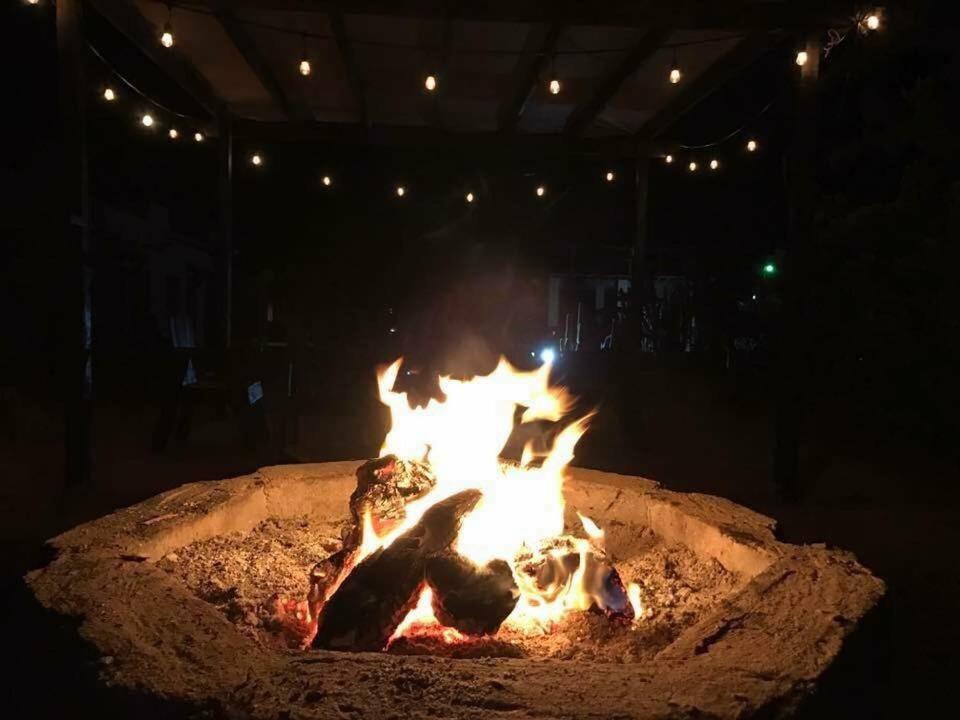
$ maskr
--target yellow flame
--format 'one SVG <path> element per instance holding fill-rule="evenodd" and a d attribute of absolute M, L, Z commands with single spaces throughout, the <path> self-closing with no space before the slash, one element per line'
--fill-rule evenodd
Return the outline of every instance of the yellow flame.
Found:
<path fill-rule="evenodd" d="M 537 420 L 558 421 L 570 410 L 573 401 L 563 388 L 549 386 L 549 363 L 533 371 L 519 371 L 503 358 L 492 373 L 465 381 L 442 375 L 438 380 L 445 400 L 431 399 L 426 406 L 411 407 L 406 393 L 392 390 L 402 363 L 400 358 L 377 375 L 380 400 L 390 409 L 391 421 L 380 455 L 393 454 L 405 460 L 428 461 L 438 481 L 433 491 L 406 506 L 406 518 L 386 535 L 378 537 L 368 516 L 364 517 L 362 556 L 387 545 L 412 526 L 436 502 L 465 489 L 476 488 L 484 494 L 474 510 L 464 518 L 456 544 L 457 551 L 480 566 L 497 557 L 512 564 L 518 552 L 525 548 L 535 549 L 564 531 L 563 475 L 574 456 L 575 445 L 587 428 L 590 414 L 569 424 L 558 433 L 539 467 L 530 466 L 534 456 L 532 444 L 527 444 L 519 467 L 500 462 L 499 455 L 514 429 L 517 408 L 523 408 L 520 424 Z M 522 592 L 519 604 L 508 620 L 513 627 L 532 630 L 558 619 L 568 609 L 589 606 L 588 594 L 583 591 L 585 556 L 590 543 L 583 539 L 577 547 L 582 557 L 578 570 L 547 603 L 538 589 L 515 573 Z M 589 519 L 582 520 L 590 538 L 602 537 L 602 531 Z M 430 603 L 421 597 L 416 612 L 423 616 Z"/>
<path fill-rule="evenodd" d="M 604 531 L 590 518 L 578 512 L 577 514 L 585 531 L 590 539 L 596 541 L 602 541 L 604 538 Z"/>
<path fill-rule="evenodd" d="M 643 608 L 639 584 L 632 582 L 627 585 L 627 596 L 634 612 L 634 622 L 639 622 L 643 613 Z"/>

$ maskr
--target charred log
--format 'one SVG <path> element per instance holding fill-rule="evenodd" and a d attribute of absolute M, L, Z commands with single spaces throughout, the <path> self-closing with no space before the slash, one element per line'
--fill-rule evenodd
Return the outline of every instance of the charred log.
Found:
<path fill-rule="evenodd" d="M 427 494 L 436 484 L 435 478 L 425 465 L 388 455 L 365 463 L 356 470 L 357 486 L 350 498 L 351 522 L 343 528 L 341 549 L 316 565 L 311 572 L 308 600 L 314 615 L 336 590 L 340 582 L 354 566 L 362 538 L 363 518 L 368 512 L 378 533 L 387 533 L 406 517 L 405 505 Z"/>
<path fill-rule="evenodd" d="M 365 463 L 357 469 L 357 486 L 350 498 L 350 508 L 356 526 L 361 526 L 363 516 L 369 512 L 378 532 L 384 534 L 406 517 L 406 504 L 425 495 L 436 486 L 436 479 L 425 465 L 417 462 L 402 460 L 391 454 Z"/>
<path fill-rule="evenodd" d="M 431 558 L 447 550 L 456 539 L 463 516 L 474 508 L 482 494 L 477 490 L 467 490 L 440 501 L 427 510 L 416 525 L 396 539 L 392 544 L 373 553 L 354 568 L 323 607 L 318 620 L 318 629 L 313 641 L 314 648 L 371 651 L 383 649 L 402 620 L 415 605 L 425 581 L 426 564 Z"/>
<path fill-rule="evenodd" d="M 513 610 L 519 598 L 519 590 L 510 567 L 505 561 L 496 558 L 481 568 L 454 551 L 448 551 L 428 559 L 426 566 L 426 580 L 433 591 L 432 607 L 439 622 L 469 635 L 482 635 L 495 633 L 506 618 Z"/>

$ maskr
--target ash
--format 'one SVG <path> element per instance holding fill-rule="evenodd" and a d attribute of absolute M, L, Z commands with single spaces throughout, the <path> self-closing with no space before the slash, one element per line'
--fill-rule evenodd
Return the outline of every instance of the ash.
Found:
<path fill-rule="evenodd" d="M 624 581 L 640 584 L 644 616 L 633 624 L 609 619 L 599 612 L 573 612 L 546 634 L 524 635 L 504 626 L 495 636 L 471 639 L 448 645 L 434 635 L 404 637 L 392 643 L 389 652 L 400 654 L 428 654 L 456 658 L 479 657 L 508 657 L 622 663 L 648 661 L 743 584 L 744 579 L 712 559 L 699 557 L 683 545 L 667 544 L 644 527 L 620 525 L 608 528 L 608 539 L 619 552 L 611 556 Z M 267 520 L 249 532 L 226 535 L 192 543 L 161 559 L 157 566 L 170 573 L 202 599 L 218 607 L 240 631 L 266 647 L 283 648 L 271 623 L 276 596 L 299 601 L 306 597 L 309 572 L 316 563 L 341 547 L 340 525 L 312 523 L 305 518 Z"/>

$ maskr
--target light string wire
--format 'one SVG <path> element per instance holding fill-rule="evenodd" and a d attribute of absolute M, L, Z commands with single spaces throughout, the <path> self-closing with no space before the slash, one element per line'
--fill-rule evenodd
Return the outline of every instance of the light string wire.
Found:
<path fill-rule="evenodd" d="M 153 99 L 146 93 L 138 88 L 136 84 L 129 80 L 125 75 L 118 71 L 114 65 L 91 43 L 87 41 L 87 46 L 90 51 L 106 68 L 109 73 L 114 76 L 137 95 L 144 100 L 165 113 L 191 123 L 201 128 L 205 123 L 191 115 L 179 112 Z"/>

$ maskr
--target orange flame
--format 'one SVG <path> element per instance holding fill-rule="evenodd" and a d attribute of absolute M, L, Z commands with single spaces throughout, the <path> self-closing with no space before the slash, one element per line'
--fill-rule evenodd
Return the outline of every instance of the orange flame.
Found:
<path fill-rule="evenodd" d="M 520 601 L 506 623 L 516 630 L 539 632 L 571 609 L 589 608 L 590 596 L 583 588 L 586 556 L 591 542 L 602 543 L 603 531 L 591 520 L 581 515 L 581 521 L 591 540 L 578 541 L 579 566 L 562 588 L 550 588 L 550 600 L 512 565 L 518 552 L 525 548 L 536 550 L 549 539 L 563 534 L 565 503 L 563 493 L 564 474 L 573 457 L 576 443 L 586 430 L 591 414 L 576 420 L 561 430 L 539 466 L 532 466 L 533 448 L 528 443 L 519 467 L 501 462 L 498 457 L 514 429 L 517 408 L 523 408 L 520 424 L 538 420 L 559 421 L 570 409 L 573 401 L 564 389 L 549 386 L 549 363 L 532 372 L 519 371 L 503 358 L 491 374 L 464 381 L 441 375 L 438 383 L 446 398 L 443 402 L 432 399 L 426 406 L 411 408 L 406 394 L 392 390 L 403 359 L 398 359 L 378 375 L 379 398 L 390 409 L 391 425 L 380 452 L 409 460 L 428 461 L 438 481 L 433 491 L 408 505 L 404 521 L 384 536 L 378 536 L 369 517 L 364 518 L 361 558 L 388 544 L 418 522 L 423 513 L 436 502 L 465 489 L 477 488 L 484 494 L 479 504 L 463 521 L 456 546 L 458 552 L 479 566 L 497 558 L 510 562 L 521 591 Z M 428 589 L 395 633 L 397 638 L 416 624 L 435 623 Z"/>

